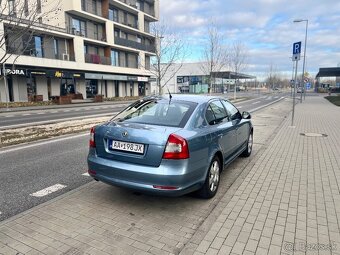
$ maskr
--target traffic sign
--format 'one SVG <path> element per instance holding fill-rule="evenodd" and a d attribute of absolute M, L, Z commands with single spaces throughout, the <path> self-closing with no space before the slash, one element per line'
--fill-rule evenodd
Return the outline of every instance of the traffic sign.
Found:
<path fill-rule="evenodd" d="M 300 60 L 301 48 L 301 41 L 299 42 L 295 42 L 293 45 L 293 55 L 292 59 L 293 61 L 297 61 Z"/>
<path fill-rule="evenodd" d="M 308 91 L 311 87 L 311 83 L 309 82 L 307 83 L 306 84 L 306 88 Z"/>

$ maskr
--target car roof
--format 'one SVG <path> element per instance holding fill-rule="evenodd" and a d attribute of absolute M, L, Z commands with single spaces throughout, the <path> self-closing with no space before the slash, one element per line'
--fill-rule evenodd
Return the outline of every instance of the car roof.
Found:
<path fill-rule="evenodd" d="M 228 100 L 226 98 L 222 98 L 218 96 L 200 95 L 191 95 L 175 94 L 171 94 L 172 98 L 171 100 L 175 100 L 187 101 L 198 103 L 198 104 L 207 102 L 211 100 L 212 99 L 224 99 Z M 158 96 L 152 96 L 143 98 L 143 100 L 157 99 L 160 100 L 168 100 L 170 99 L 170 95 L 168 94 L 164 94 L 166 95 Z"/>

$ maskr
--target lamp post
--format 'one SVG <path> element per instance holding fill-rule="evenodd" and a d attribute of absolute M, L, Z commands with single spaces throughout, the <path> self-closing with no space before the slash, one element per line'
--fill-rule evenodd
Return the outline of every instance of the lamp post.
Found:
<path fill-rule="evenodd" d="M 306 93 L 306 89 L 304 79 L 305 69 L 306 53 L 307 40 L 308 24 L 308 19 L 297 19 L 293 21 L 295 22 L 294 23 L 306 22 L 305 38 L 304 49 L 303 67 L 302 75 L 302 79 L 301 79 L 303 86 L 304 99 L 305 99 Z M 300 102 L 302 102 L 302 94 L 301 92 Z"/>

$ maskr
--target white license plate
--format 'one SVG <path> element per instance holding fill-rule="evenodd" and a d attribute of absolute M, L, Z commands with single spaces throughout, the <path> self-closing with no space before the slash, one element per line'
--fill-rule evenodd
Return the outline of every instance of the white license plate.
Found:
<path fill-rule="evenodd" d="M 110 149 L 115 150 L 132 152 L 142 154 L 144 153 L 144 145 L 142 144 L 133 143 L 125 142 L 118 141 L 112 140 L 110 144 Z"/>

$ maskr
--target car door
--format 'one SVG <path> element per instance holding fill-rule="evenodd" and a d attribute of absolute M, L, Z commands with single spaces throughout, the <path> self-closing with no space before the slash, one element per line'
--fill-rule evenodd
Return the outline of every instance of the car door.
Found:
<path fill-rule="evenodd" d="M 215 100 L 210 103 L 206 110 L 206 118 L 210 129 L 212 142 L 217 142 L 223 152 L 223 155 L 226 160 L 232 155 L 235 149 L 237 141 L 236 138 L 236 131 L 231 122 L 228 118 L 228 115 L 220 100 Z"/>
<path fill-rule="evenodd" d="M 231 121 L 233 126 L 235 126 L 236 130 L 237 143 L 236 150 L 239 150 L 247 141 L 249 134 L 249 126 L 248 122 L 244 121 L 243 122 L 242 116 L 238 109 L 232 104 L 226 100 L 222 100 L 222 102 L 228 114 L 229 118 Z"/>

